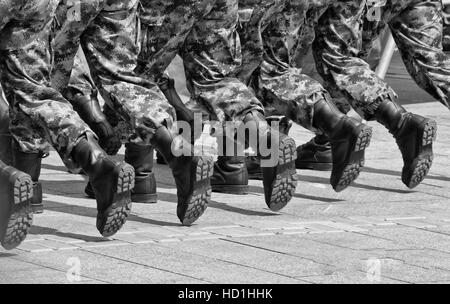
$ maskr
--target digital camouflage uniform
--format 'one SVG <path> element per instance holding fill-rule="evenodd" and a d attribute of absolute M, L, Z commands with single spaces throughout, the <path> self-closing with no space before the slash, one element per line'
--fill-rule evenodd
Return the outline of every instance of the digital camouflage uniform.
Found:
<path fill-rule="evenodd" d="M 353 37 L 344 36 L 339 32 L 334 30 L 341 20 L 324 15 L 316 30 L 318 36 L 314 44 L 314 50 L 318 71 L 325 80 L 334 97 L 344 96 L 355 110 L 366 119 L 373 119 L 375 110 L 384 99 L 396 99 L 396 95 L 392 88 L 384 81 L 377 77 L 366 61 L 373 44 L 387 24 L 390 28 L 408 71 L 417 84 L 446 106 L 449 107 L 450 85 L 450 60 L 442 50 L 442 30 L 443 22 L 441 1 L 433 0 L 424 1 L 414 0 L 381 1 L 379 21 L 371 21 L 371 15 L 375 14 L 374 7 L 370 6 L 373 2 L 368 2 L 368 8 L 364 23 L 363 31 L 355 32 Z M 358 41 L 359 48 L 348 48 L 346 44 L 348 40 Z"/>
<path fill-rule="evenodd" d="M 144 74 L 151 79 L 157 77 L 162 74 L 178 52 L 183 59 L 185 67 L 188 88 L 192 97 L 190 105 L 193 109 L 209 114 L 211 119 L 219 121 L 240 121 L 248 112 L 255 110 L 263 112 L 261 103 L 243 83 L 238 80 L 237 75 L 242 64 L 241 43 L 237 32 L 238 18 L 238 0 L 216 0 L 194 1 L 157 1 L 143 0 L 141 17 L 144 37 L 139 72 Z"/>
<path fill-rule="evenodd" d="M 92 79 L 109 108 L 113 109 L 127 126 L 121 130 L 128 133 L 119 135 L 137 143 L 148 144 L 156 129 L 163 125 L 170 126 L 173 119 L 173 110 L 155 83 L 138 76 L 134 73 L 140 48 L 140 23 L 138 17 L 139 1 L 111 0 L 99 0 L 97 1 L 69 1 L 59 6 L 57 12 L 57 20 L 54 31 L 54 69 L 52 75 L 52 85 L 58 90 L 64 92 L 69 82 L 76 55 L 81 45 L 91 73 Z M 88 77 L 77 84 L 71 83 L 70 89 L 78 89 L 86 94 L 93 92 L 89 88 L 93 86 L 87 73 L 82 71 L 74 71 L 83 77 Z M 70 13 L 79 9 L 79 18 L 71 17 Z"/>
<path fill-rule="evenodd" d="M 48 141 L 56 149 L 65 163 L 69 167 L 75 167 L 70 155 L 73 148 L 81 136 L 90 130 L 63 96 L 50 86 L 51 57 L 49 42 L 50 27 L 59 1 L 55 0 L 12 1 L 2 0 L 0 4 L 0 62 L 1 84 L 10 105 L 11 123 L 10 130 L 24 152 L 31 153 L 46 153 L 48 149 Z"/>
<path fill-rule="evenodd" d="M 241 0 L 240 4 L 241 20 L 241 37 L 243 41 L 244 65 L 240 77 L 252 87 L 266 108 L 267 114 L 286 114 L 297 123 L 308 129 L 313 130 L 314 105 L 320 100 L 328 97 L 327 92 L 319 82 L 302 73 L 301 67 L 296 69 L 294 60 L 298 57 L 306 55 L 314 39 L 314 28 L 319 18 L 328 7 L 338 2 L 341 8 L 347 10 L 348 14 L 356 17 L 361 16 L 363 9 L 363 1 L 341 1 L 269 0 Z"/>

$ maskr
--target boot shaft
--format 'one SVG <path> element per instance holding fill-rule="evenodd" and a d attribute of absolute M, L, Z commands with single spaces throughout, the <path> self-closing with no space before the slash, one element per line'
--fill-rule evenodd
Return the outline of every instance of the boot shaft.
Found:
<path fill-rule="evenodd" d="M 313 126 L 327 136 L 332 137 L 334 132 L 339 124 L 342 120 L 345 115 L 341 113 L 333 102 L 328 98 L 323 98 L 314 105 L 314 109 Z"/>
<path fill-rule="evenodd" d="M 12 147 L 13 155 L 13 166 L 17 169 L 31 176 L 33 182 L 38 182 L 40 176 L 41 168 L 42 158 L 41 154 L 37 153 L 26 153 L 22 152 L 17 142 L 13 141 Z"/>
<path fill-rule="evenodd" d="M 407 114 L 407 111 L 401 106 L 394 101 L 389 100 L 385 100 L 379 105 L 375 113 L 375 117 L 376 121 L 380 123 L 386 127 L 389 131 L 391 133 L 395 135 L 396 131 L 399 129 L 401 121 L 403 116 Z"/>
<path fill-rule="evenodd" d="M 133 166 L 137 175 L 144 174 L 150 174 L 153 170 L 153 166 L 154 148 L 149 145 L 141 145 L 134 143 L 127 143 L 125 153 L 125 162 Z"/>

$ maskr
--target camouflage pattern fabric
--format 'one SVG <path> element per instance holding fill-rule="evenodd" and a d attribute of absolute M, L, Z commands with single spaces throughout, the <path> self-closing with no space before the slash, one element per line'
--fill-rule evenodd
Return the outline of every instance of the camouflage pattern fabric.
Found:
<path fill-rule="evenodd" d="M 24 1 L 0 0 L 0 81 L 10 106 L 10 130 L 24 152 L 31 153 L 46 153 L 49 147 L 48 142 L 56 149 L 65 163 L 70 168 L 75 168 L 76 166 L 71 158 L 71 152 L 81 136 L 90 130 L 73 109 L 68 101 L 59 93 L 50 86 L 51 56 L 49 42 L 49 36 L 51 24 L 59 0 L 38 0 Z"/>
<path fill-rule="evenodd" d="M 340 28 L 349 28 L 349 24 L 355 23 L 354 17 L 343 11 L 330 8 L 321 19 L 316 29 L 317 37 L 313 46 L 318 71 L 325 80 L 327 88 L 334 97 L 345 97 L 356 111 L 366 119 L 370 120 L 374 118 L 374 113 L 381 102 L 387 99 L 394 100 L 398 98 L 392 88 L 372 71 L 367 61 L 373 43 L 380 35 L 385 27 L 389 25 L 409 73 L 418 84 L 435 98 L 448 107 L 450 64 L 448 57 L 442 52 L 442 1 L 396 0 L 382 1 L 367 1 L 363 30 L 350 32 L 346 36 Z M 373 18 L 372 12 L 376 11 L 374 5 L 378 5 L 378 18 Z M 352 46 L 348 46 L 348 41 L 353 41 Z"/>
<path fill-rule="evenodd" d="M 159 1 L 141 0 L 143 11 L 140 17 L 143 21 L 144 37 L 139 72 L 152 79 L 162 74 L 178 52 L 184 60 L 188 88 L 192 99 L 189 103 L 192 110 L 206 113 L 211 119 L 219 121 L 240 121 L 248 112 L 255 110 L 263 112 L 262 104 L 253 94 L 248 87 L 237 78 L 242 62 L 241 43 L 237 32 L 238 18 L 238 0 L 170 1 Z"/>
<path fill-rule="evenodd" d="M 120 134 L 130 140 L 139 143 L 148 144 L 156 129 L 164 125 L 170 127 L 175 114 L 165 97 L 154 82 L 138 76 L 135 72 L 137 65 L 141 39 L 140 24 L 138 16 L 139 0 L 115 0 L 77 1 L 70 1 L 60 3 L 57 12 L 57 19 L 55 23 L 53 48 L 54 52 L 54 69 L 52 75 L 52 85 L 58 90 L 63 92 L 68 85 L 75 57 L 80 45 L 86 57 L 93 80 L 106 104 L 118 114 L 122 121 L 128 125 L 123 131 L 132 130 L 126 134 Z M 74 9 L 79 11 L 78 18 L 69 15 Z"/>
<path fill-rule="evenodd" d="M 328 98 L 328 94 L 319 82 L 304 74 L 300 68 L 295 68 L 296 62 L 300 56 L 305 56 L 315 37 L 314 29 L 319 19 L 326 9 L 337 1 L 317 1 L 259 0 L 241 0 L 240 4 L 241 14 L 241 35 L 243 42 L 243 53 L 249 58 L 244 58 L 244 66 L 240 75 L 242 80 L 250 85 L 266 108 L 266 114 L 284 114 L 297 123 L 310 130 L 315 131 L 313 124 L 314 105 L 320 100 Z M 343 7 L 356 16 L 361 15 L 363 2 L 349 1 L 339 1 Z M 248 10 L 253 10 L 249 15 Z"/>
<path fill-rule="evenodd" d="M 375 41 L 385 27 L 389 26 L 406 67 L 411 76 L 419 86 L 444 105 L 449 108 L 450 104 L 450 58 L 443 51 L 443 25 L 444 21 L 441 1 L 437 0 L 420 1 L 416 0 L 402 1 L 394 1 L 386 1 L 386 5 L 382 8 L 380 21 L 371 21 L 366 18 L 364 22 L 363 48 L 363 52 L 362 56 L 366 57 L 371 48 L 373 41 Z"/>

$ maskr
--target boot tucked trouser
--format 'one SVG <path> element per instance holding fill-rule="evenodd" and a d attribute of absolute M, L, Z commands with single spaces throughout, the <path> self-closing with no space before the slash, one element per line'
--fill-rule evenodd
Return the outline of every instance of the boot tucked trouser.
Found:
<path fill-rule="evenodd" d="M 97 203 L 97 229 L 103 236 L 108 237 L 114 235 L 124 224 L 131 211 L 131 191 L 134 187 L 134 170 L 132 166 L 122 162 L 116 162 L 101 149 L 92 134 L 88 134 L 87 136 L 80 138 L 73 151 L 72 156 L 76 162 L 84 171 L 89 176 L 89 180 L 95 195 Z"/>

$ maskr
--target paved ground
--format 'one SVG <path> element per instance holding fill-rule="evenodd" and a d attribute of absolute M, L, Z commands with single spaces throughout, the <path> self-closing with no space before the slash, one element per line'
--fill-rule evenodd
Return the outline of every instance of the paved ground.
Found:
<path fill-rule="evenodd" d="M 172 179 L 166 166 L 157 166 L 156 171 L 158 179 L 159 203 L 152 205 L 133 205 L 133 214 L 122 231 L 110 239 L 100 238 L 95 229 L 95 202 L 82 195 L 85 182 L 82 176 L 68 175 L 55 152 L 44 161 L 42 177 L 46 210 L 44 214 L 36 216 L 30 237 L 18 249 L 7 252 L 0 248 L 0 283 L 264 283 L 361 283 L 450 282 L 450 176 L 449 172 L 450 136 L 450 113 L 437 102 L 408 105 L 409 109 L 436 119 L 439 125 L 439 133 L 435 149 L 436 160 L 429 176 L 421 186 L 413 190 L 406 189 L 399 178 L 402 162 L 394 141 L 387 131 L 375 123 L 373 143 L 367 152 L 366 169 L 353 187 L 340 194 L 334 193 L 328 183 L 329 172 L 298 171 L 300 182 L 294 199 L 281 213 L 274 213 L 267 209 L 263 200 L 262 185 L 257 181 L 251 181 L 251 194 L 244 196 L 214 194 L 213 200 L 205 214 L 192 228 L 181 227 L 175 215 L 176 197 Z M 390 81 L 398 89 L 403 102 L 414 103 L 433 100 L 415 87 L 405 75 L 397 58 L 396 63 L 390 73 Z M 292 133 L 298 144 L 307 141 L 312 135 L 295 126 Z"/>

